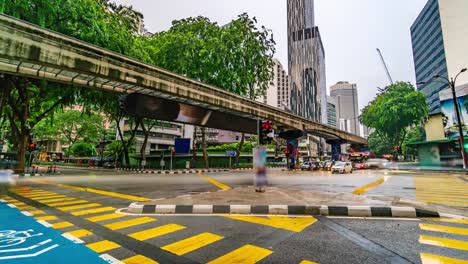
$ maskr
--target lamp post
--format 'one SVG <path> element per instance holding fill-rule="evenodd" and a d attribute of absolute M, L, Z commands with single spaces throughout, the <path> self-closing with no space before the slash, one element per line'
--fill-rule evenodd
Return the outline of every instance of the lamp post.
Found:
<path fill-rule="evenodd" d="M 433 76 L 430 81 L 424 82 L 420 82 L 417 84 L 424 84 L 432 82 L 437 82 L 445 84 L 448 84 L 451 89 L 454 103 L 454 108 L 455 108 L 458 125 L 459 133 L 459 138 L 461 151 L 463 162 L 463 169 L 467 169 L 467 161 L 464 143 L 463 126 L 462 128 L 461 116 L 458 102 L 455 89 L 456 85 L 456 81 L 460 74 L 461 74 L 467 71 L 467 68 L 463 68 L 455 77 L 450 79 L 439 75 L 438 74 Z M 444 81 L 437 81 L 437 79 L 441 79 Z"/>

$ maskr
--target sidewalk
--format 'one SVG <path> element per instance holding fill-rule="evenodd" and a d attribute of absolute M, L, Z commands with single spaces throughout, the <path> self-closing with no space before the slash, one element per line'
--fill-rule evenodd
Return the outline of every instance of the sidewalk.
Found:
<path fill-rule="evenodd" d="M 429 216 L 438 217 L 444 214 L 450 214 L 468 217 L 468 210 L 451 208 L 446 206 L 423 203 L 408 199 L 402 199 L 398 197 L 385 196 L 374 196 L 356 195 L 349 193 L 336 193 L 316 191 L 307 191 L 298 189 L 286 188 L 268 187 L 265 193 L 257 193 L 252 187 L 242 187 L 224 191 L 210 192 L 193 195 L 186 195 L 178 197 L 141 203 L 132 203 L 126 210 L 131 213 L 182 214 L 213 214 L 220 213 L 243 214 L 298 214 L 362 216 L 419 217 Z"/>

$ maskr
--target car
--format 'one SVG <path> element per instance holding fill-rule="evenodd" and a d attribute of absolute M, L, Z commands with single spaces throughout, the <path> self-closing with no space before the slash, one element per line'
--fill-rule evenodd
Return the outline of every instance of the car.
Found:
<path fill-rule="evenodd" d="M 340 162 L 337 162 L 332 166 L 331 171 L 333 173 L 337 172 L 340 173 L 351 173 L 353 172 L 353 168 L 352 167 L 351 162 L 344 162 L 338 161 Z"/>
<path fill-rule="evenodd" d="M 367 166 L 370 168 L 375 168 L 382 169 L 387 168 L 390 164 L 390 162 L 388 160 L 384 159 L 370 159 L 366 161 Z"/>
<path fill-rule="evenodd" d="M 368 167 L 369 166 L 365 163 L 361 162 L 355 162 L 357 163 L 353 163 L 353 168 L 356 169 L 367 169 Z"/>
<path fill-rule="evenodd" d="M 103 163 L 103 166 L 101 167 L 105 168 L 109 168 L 111 169 L 116 167 L 115 164 L 115 162 L 108 161 L 108 162 Z"/>
<path fill-rule="evenodd" d="M 334 164 L 334 162 L 332 161 L 327 161 L 323 163 L 322 170 L 327 171 L 331 171 L 331 169 Z"/>
<path fill-rule="evenodd" d="M 302 164 L 301 169 L 302 170 L 312 170 L 312 164 L 308 161 L 306 161 Z"/>

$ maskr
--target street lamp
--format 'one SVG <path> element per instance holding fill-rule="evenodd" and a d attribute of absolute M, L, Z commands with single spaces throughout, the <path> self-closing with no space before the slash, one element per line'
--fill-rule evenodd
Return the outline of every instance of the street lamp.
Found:
<path fill-rule="evenodd" d="M 467 169 L 467 160 L 465 151 L 464 140 L 463 129 L 461 121 L 461 117 L 459 107 L 458 101 L 456 95 L 455 86 L 456 88 L 456 81 L 460 74 L 461 74 L 467 71 L 467 68 L 463 68 L 455 77 L 450 79 L 439 75 L 439 74 L 434 75 L 429 81 L 425 82 L 418 82 L 418 84 L 424 84 L 432 82 L 437 82 L 445 84 L 448 84 L 451 89 L 454 103 L 454 108 L 455 108 L 458 125 L 459 133 L 460 137 L 459 138 L 461 151 L 463 162 L 463 169 Z M 437 81 L 437 79 L 441 79 L 444 81 Z"/>

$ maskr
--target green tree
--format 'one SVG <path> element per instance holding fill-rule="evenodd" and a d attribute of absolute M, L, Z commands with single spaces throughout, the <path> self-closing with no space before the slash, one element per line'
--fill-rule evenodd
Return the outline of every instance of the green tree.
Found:
<path fill-rule="evenodd" d="M 66 0 L 15 0 L 13 1 L 1 1 L 0 12 L 38 25 L 97 45 L 123 54 L 141 54 L 135 50 L 139 48 L 133 45 L 134 36 L 128 16 L 124 16 L 112 11 L 104 3 L 109 1 L 81 0 L 70 1 Z M 10 129 L 14 139 L 14 144 L 17 150 L 18 169 L 24 168 L 26 147 L 31 140 L 31 132 L 39 122 L 62 106 L 73 104 L 82 89 L 19 77 L 0 75 L 0 86 L 3 91 L 2 98 L 8 99 L 2 110 L 2 116 L 7 118 L 10 124 Z"/>
<path fill-rule="evenodd" d="M 75 142 L 77 143 L 70 147 L 69 152 L 70 155 L 73 155 L 77 157 L 89 157 L 93 155 L 93 145 L 89 143 L 80 141 L 81 142 Z"/>
<path fill-rule="evenodd" d="M 399 82 L 389 86 L 385 89 L 372 101 L 364 108 L 360 117 L 361 123 L 368 127 L 375 129 L 375 135 L 369 140 L 377 140 L 376 145 L 382 145 L 387 150 L 387 145 L 393 146 L 401 146 L 405 140 L 409 127 L 419 124 L 422 122 L 429 112 L 429 108 L 427 104 L 425 96 L 414 88 L 410 83 L 403 82 Z"/>
<path fill-rule="evenodd" d="M 70 150 L 78 140 L 88 143 L 96 143 L 105 131 L 103 125 L 104 121 L 101 116 L 94 114 L 88 114 L 74 110 L 67 110 L 69 111 L 60 112 L 49 118 L 40 122 L 33 131 L 33 133 L 37 138 L 44 139 L 54 139 L 58 140 L 65 145 L 69 145 Z"/>

